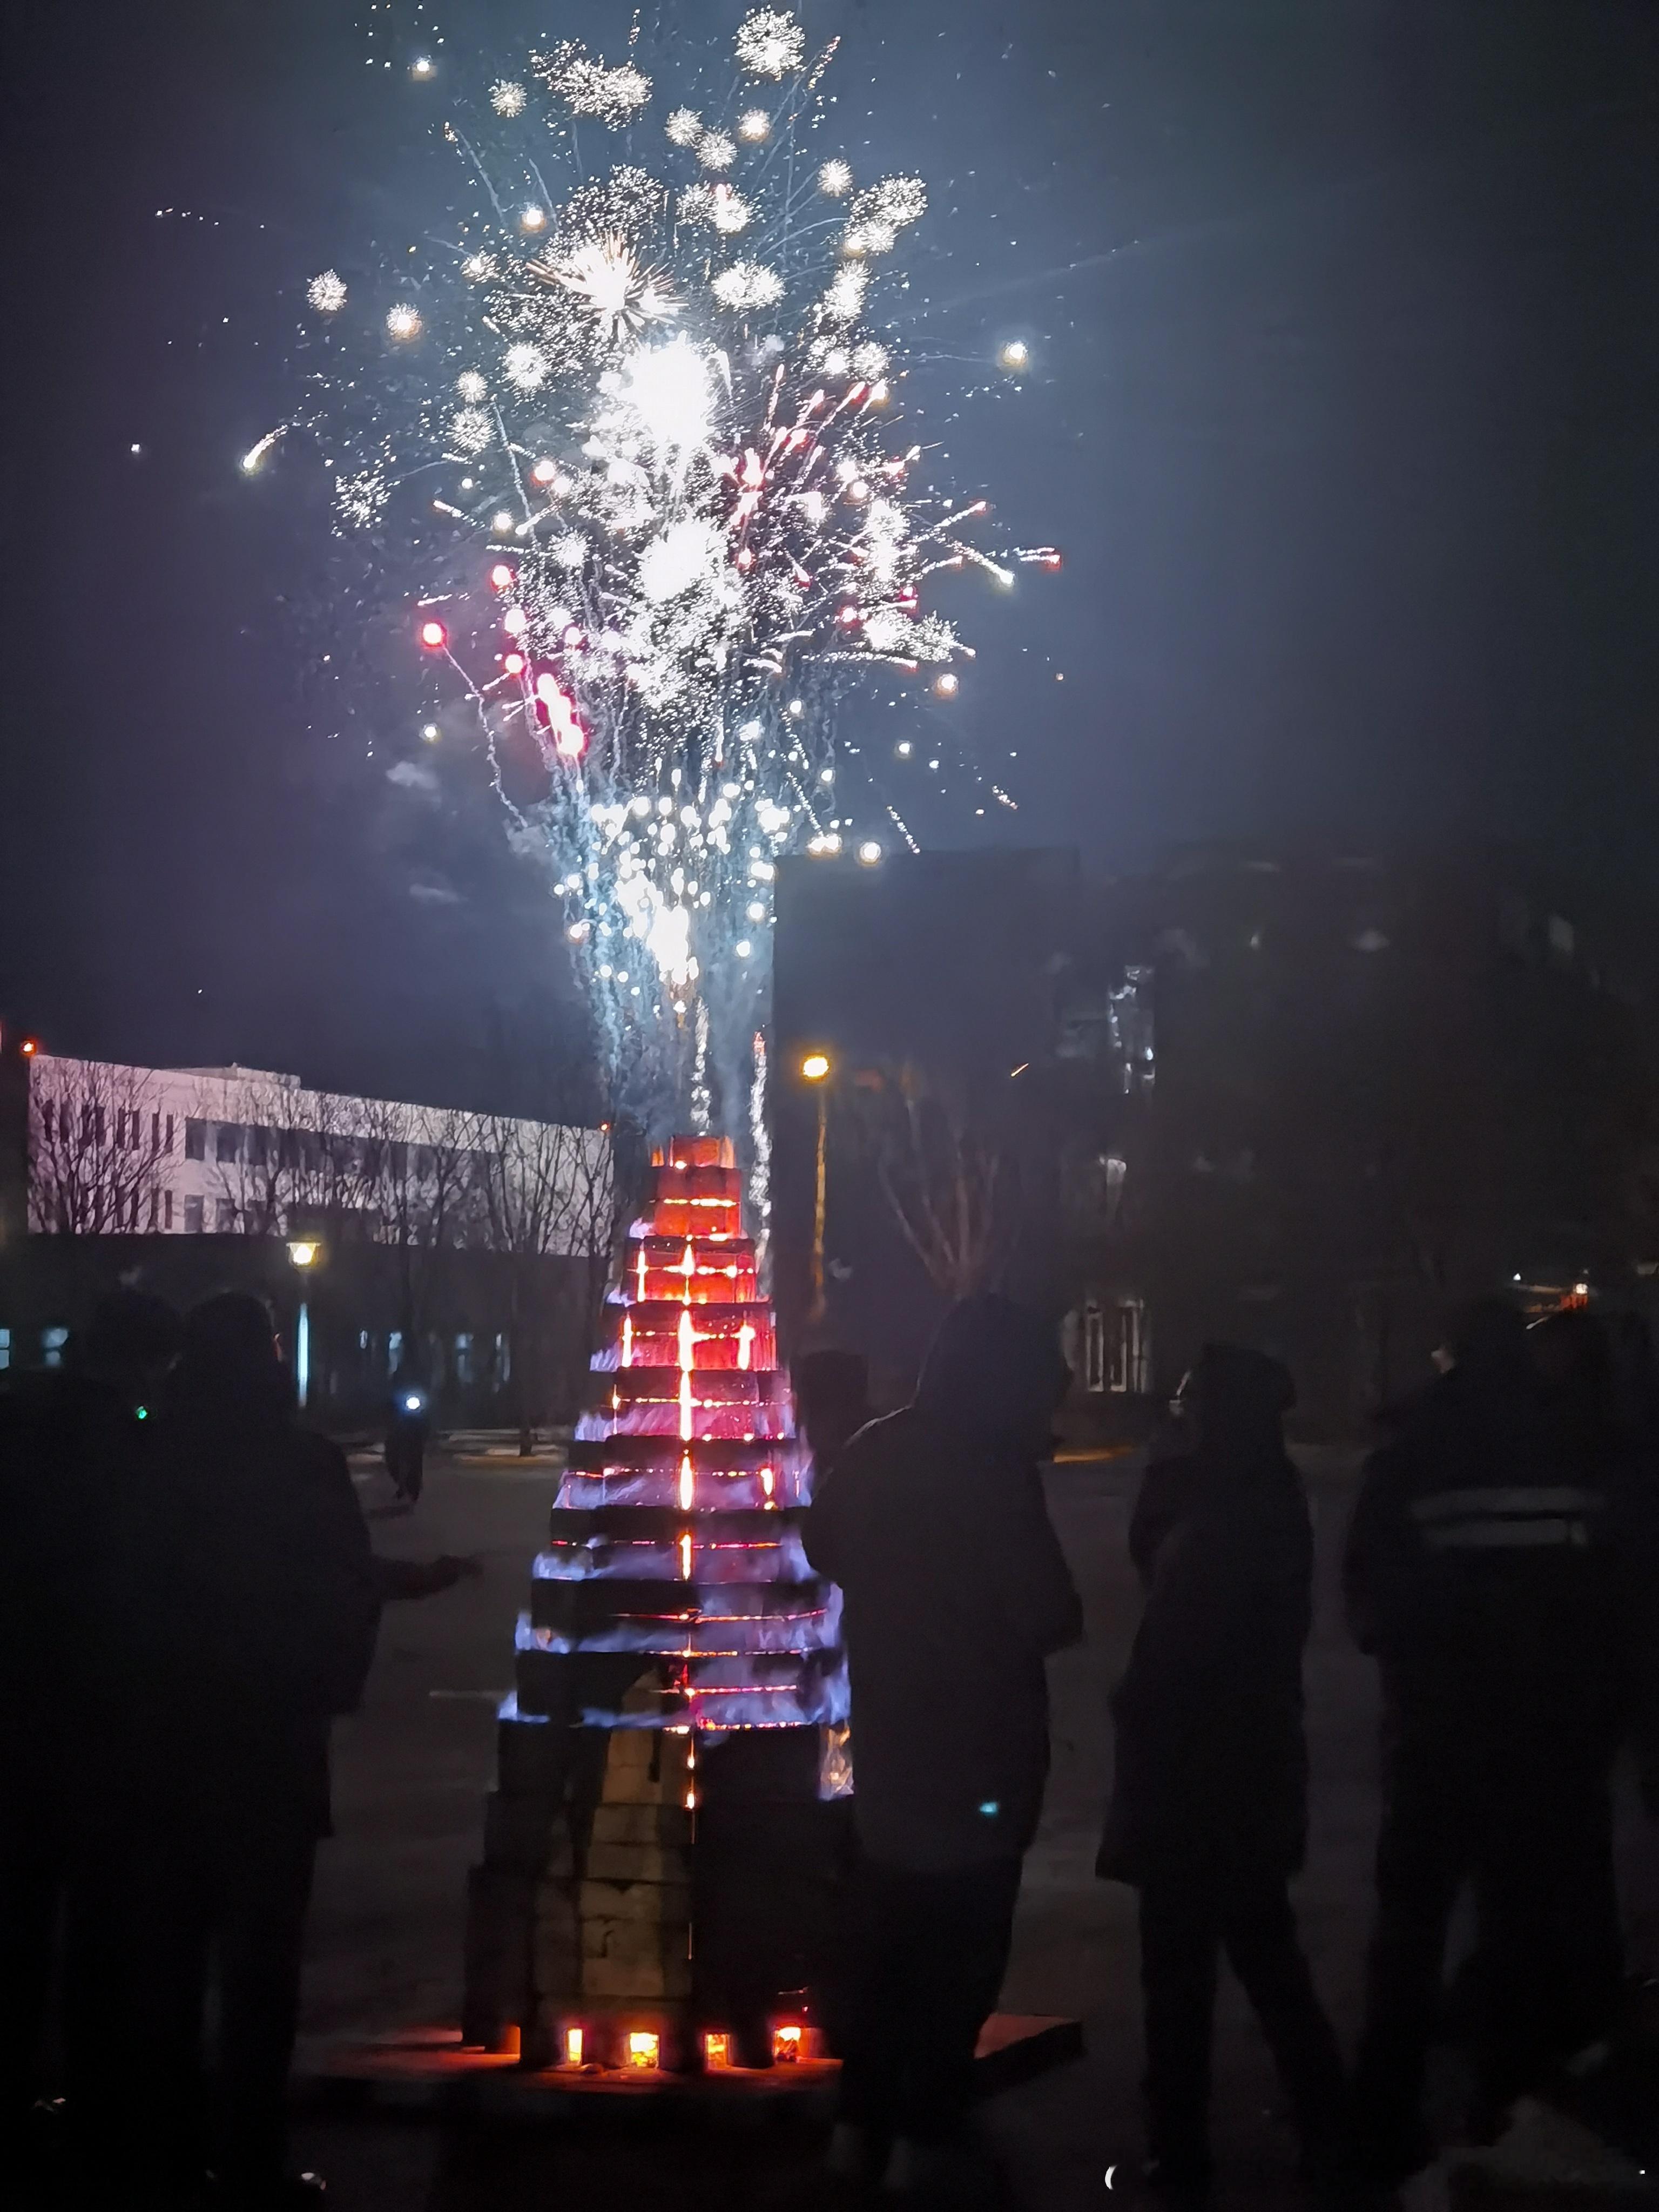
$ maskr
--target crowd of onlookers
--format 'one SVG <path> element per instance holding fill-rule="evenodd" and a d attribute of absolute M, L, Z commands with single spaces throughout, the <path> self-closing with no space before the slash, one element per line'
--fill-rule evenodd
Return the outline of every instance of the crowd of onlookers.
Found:
<path fill-rule="evenodd" d="M 1426 2055 L 1445 2015 L 1447 1930 L 1461 1895 L 1473 1896 L 1476 1938 L 1458 1990 L 1472 2065 L 1468 2135 L 1489 2139 L 1518 2095 L 1615 2063 L 1627 1996 L 1613 1858 L 1612 1776 L 1629 1747 L 1649 1813 L 1659 1814 L 1659 1395 L 1640 1329 L 1566 1311 L 1534 1326 L 1492 1302 L 1462 1316 L 1437 1373 L 1387 1415 L 1387 1438 L 1367 1462 L 1342 1561 L 1347 1618 L 1383 1686 L 1383 1796 L 1363 2032 L 1350 2064 L 1324 2012 L 1302 1948 L 1288 1885 L 1303 1862 L 1309 1808 L 1302 1662 L 1313 1610 L 1313 1539 L 1303 1481 L 1283 1442 L 1292 1379 L 1278 1362 L 1241 1346 L 1206 1346 L 1146 1465 L 1129 1532 L 1146 1605 L 1113 1706 L 1115 1771 L 1097 1871 L 1139 1891 L 1150 2185 L 1179 2203 L 1206 2192 L 1212 2010 L 1224 1953 L 1255 2008 L 1279 2072 L 1310 2187 L 1340 2196 L 1392 2188 L 1434 2154 L 1424 2108 Z M 122 2203 L 191 2200 L 259 2209 L 314 2197 L 321 2182 L 287 2172 L 284 2106 L 314 1850 L 329 1827 L 329 1729 L 362 1694 L 383 1601 L 447 1589 L 471 1563 L 377 1559 L 343 1453 L 301 1423 L 264 1307 L 224 1293 L 179 1320 L 155 1299 L 124 1291 L 103 1302 L 64 1371 L 12 1377 L 0 1399 L 0 2149 L 22 2201 L 68 2202 L 66 2176 Z M 996 2201 L 1001 2184 L 968 2126 L 975 2047 L 1006 1972 L 1024 1856 L 1037 1827 L 1048 1763 L 1046 1657 L 1083 1636 L 1083 1611 L 1047 1512 L 1040 1473 L 1067 1377 L 1046 1323 L 992 1294 L 947 1316 L 908 1407 L 870 1421 L 851 1364 L 828 1355 L 806 1414 L 817 1475 L 803 1537 L 812 1567 L 840 1587 L 852 1689 L 856 1847 L 828 2008 L 843 2072 L 824 2187 L 957 2207 Z"/>
<path fill-rule="evenodd" d="M 1212 2014 L 1222 1954 L 1246 1990 L 1277 2065 L 1310 2187 L 1344 2200 L 1390 2191 L 1435 2155 L 1424 2104 L 1427 2055 L 1445 2020 L 1448 1929 L 1460 1896 L 1473 1895 L 1476 1941 L 1458 1985 L 1473 2084 L 1463 2132 L 1490 2142 L 1518 2097 L 1617 2070 L 1630 2025 L 1613 1852 L 1613 1770 L 1628 1746 L 1649 1814 L 1659 1815 L 1659 1394 L 1641 1326 L 1565 1310 L 1533 1326 L 1498 1301 L 1462 1315 L 1431 1379 L 1386 1415 L 1387 1439 L 1368 1461 L 1345 1546 L 1342 1587 L 1352 1633 L 1379 1665 L 1383 1696 L 1382 1806 L 1362 2032 L 1350 2067 L 1314 1988 L 1287 1887 L 1304 1859 L 1309 1808 L 1302 1661 L 1312 1618 L 1313 1544 L 1307 1497 L 1282 1437 L 1293 1382 L 1279 1362 L 1237 1346 L 1206 1346 L 1182 1387 L 1174 1427 L 1152 1449 L 1133 1511 L 1129 1546 L 1146 1598 L 1126 1670 L 1112 1693 L 1115 1771 L 1097 1871 L 1139 1890 L 1150 2186 L 1176 2203 L 1201 2202 L 1212 2178 L 1207 2130 Z M 820 1475 L 805 1533 L 810 1558 L 844 1590 L 860 1856 L 845 2004 L 842 2114 L 830 2160 L 847 2179 L 920 2186 L 943 2205 L 997 2200 L 997 2180 L 966 2128 L 975 2045 L 1006 1966 L 1021 1857 L 1036 1832 L 1048 1756 L 1042 1658 L 1082 1635 L 1081 1611 L 1045 1510 L 1038 1470 L 1064 1384 L 1046 1329 L 991 1295 L 967 1301 L 948 1317 L 911 1407 L 859 1430 Z M 1659 2148 L 1659 2081 L 1605 2100 Z"/>
<path fill-rule="evenodd" d="M 179 1319 L 162 1301 L 125 1290 L 102 1301 L 67 1368 L 13 1376 L 0 1404 L 0 2148 L 17 2200 L 68 2204 L 73 2191 L 121 2205 L 188 2201 L 212 2175 L 214 2202 L 239 2208 L 307 2201 L 320 2185 L 286 2172 L 284 2104 L 297 2017 L 302 1939 L 317 1844 L 329 1831 L 329 1738 L 332 1718 L 357 1705 L 372 1658 L 382 1601 L 449 1588 L 472 1563 L 445 1557 L 423 1565 L 375 1558 L 343 1453 L 300 1422 L 268 1311 L 257 1298 L 225 1292 Z"/>

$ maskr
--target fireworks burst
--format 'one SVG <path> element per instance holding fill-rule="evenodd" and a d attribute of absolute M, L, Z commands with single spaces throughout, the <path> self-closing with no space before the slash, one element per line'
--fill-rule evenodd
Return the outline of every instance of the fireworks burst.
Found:
<path fill-rule="evenodd" d="M 896 246 L 927 206 L 921 179 L 896 174 L 860 184 L 847 160 L 805 158 L 826 111 L 797 15 L 760 8 L 736 33 L 737 81 L 720 102 L 672 106 L 659 130 L 641 128 L 654 87 L 634 59 L 614 64 L 570 42 L 528 56 L 526 79 L 498 79 L 445 129 L 472 169 L 483 212 L 459 218 L 453 260 L 374 310 L 400 363 L 395 376 L 335 349 L 313 422 L 334 460 L 338 527 L 393 544 L 399 515 L 425 566 L 410 577 L 409 600 L 444 608 L 445 662 L 465 672 L 516 841 L 547 852 L 572 943 L 614 1042 L 629 1030 L 660 1042 L 682 1090 L 701 1026 L 729 1122 L 739 1126 L 767 953 L 775 860 L 785 850 L 883 849 L 836 791 L 835 720 L 840 695 L 875 672 L 943 681 L 969 648 L 921 599 L 934 574 L 974 564 L 1009 577 L 967 534 L 985 507 L 934 498 L 921 480 L 922 453 L 888 407 L 904 368 L 878 319 Z M 595 159 L 593 129 L 653 143 L 661 161 Z M 337 317 L 346 289 L 331 270 L 308 287 L 315 313 Z M 568 154 L 569 186 L 558 197 L 549 146 Z M 754 79 L 782 87 L 774 108 L 752 106 Z M 877 828 L 915 842 L 885 799 Z"/>

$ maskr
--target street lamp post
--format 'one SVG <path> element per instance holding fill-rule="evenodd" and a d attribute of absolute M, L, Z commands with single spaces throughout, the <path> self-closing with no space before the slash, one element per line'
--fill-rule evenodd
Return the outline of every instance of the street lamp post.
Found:
<path fill-rule="evenodd" d="M 309 1273 L 319 1256 L 320 1247 L 315 1241 L 301 1239 L 289 1242 L 288 1255 L 299 1276 L 301 1292 L 295 1336 L 295 1363 L 297 1403 L 302 1410 L 307 1405 L 310 1362 L 309 1320 L 307 1294 Z"/>
<path fill-rule="evenodd" d="M 807 1054 L 800 1063 L 801 1078 L 817 1091 L 817 1115 L 814 1230 L 811 1265 L 811 1302 L 808 1320 L 816 1324 L 823 1320 L 825 1311 L 825 1225 L 827 1184 L 827 1131 L 828 1079 L 831 1073 L 831 1061 L 822 1050 Z"/>

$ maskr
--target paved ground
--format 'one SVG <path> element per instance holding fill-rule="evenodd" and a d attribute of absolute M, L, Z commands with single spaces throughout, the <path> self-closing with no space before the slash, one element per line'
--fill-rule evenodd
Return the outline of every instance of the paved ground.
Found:
<path fill-rule="evenodd" d="M 512 1631 L 557 1477 L 546 1464 L 522 1470 L 501 1464 L 434 1467 L 417 1514 L 393 1510 L 382 1478 L 362 1481 L 379 1549 L 410 1557 L 443 1549 L 480 1553 L 485 1576 L 439 1599 L 388 1610 L 365 1710 L 341 1729 L 337 1764 L 337 1838 L 324 1849 L 313 1926 L 306 2027 L 315 2036 L 456 2018 L 466 1873 L 477 1853 L 482 1802 L 493 1774 L 495 1698 L 509 1682 Z M 1030 2212 L 1069 2212 L 1133 2199 L 1129 2179 L 1141 2151 L 1135 2087 L 1141 2059 L 1133 1895 L 1093 1879 L 1092 1862 L 1110 1754 L 1103 1693 L 1125 1654 L 1138 1609 L 1124 1540 L 1139 1465 L 1121 1461 L 1056 1469 L 1049 1486 L 1054 1513 L 1089 1608 L 1089 1644 L 1053 1663 L 1056 1754 L 1046 1818 L 1029 1864 L 1005 2003 L 1013 2010 L 1083 2014 L 1088 2057 L 994 2101 L 988 2119 Z M 633 2212 L 803 2206 L 802 2182 L 817 2153 L 811 2129 L 793 2124 L 676 2132 L 632 2123 L 465 2131 L 381 2120 L 303 2124 L 296 2148 L 329 2176 L 342 2212 L 517 2212 L 521 2206 L 614 2204 Z M 1352 1486 L 1352 1462 L 1330 1455 L 1308 1460 L 1319 1546 L 1321 1598 L 1308 1672 L 1314 1784 L 1314 1832 L 1299 1908 L 1320 1984 L 1346 2040 L 1355 2027 L 1375 1815 L 1375 1692 L 1370 1667 L 1346 1644 L 1334 1607 L 1334 1571 Z M 1221 2209 L 1294 2203 L 1288 2140 L 1275 2120 L 1272 2071 L 1236 1989 L 1225 1987 L 1218 2012 L 1215 2135 L 1226 2179 Z M 1651 1831 L 1626 1820 L 1627 1874 L 1650 1965 L 1659 1969 L 1659 1853 Z M 1108 2196 L 1105 2170 L 1125 2166 Z"/>

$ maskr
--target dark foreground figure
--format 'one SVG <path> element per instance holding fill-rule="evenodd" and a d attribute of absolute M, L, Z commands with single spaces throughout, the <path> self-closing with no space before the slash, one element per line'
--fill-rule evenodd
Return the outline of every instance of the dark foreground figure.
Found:
<path fill-rule="evenodd" d="M 1115 1783 L 1097 1870 L 1139 1887 L 1151 2179 L 1173 2191 L 1200 2191 L 1211 2175 L 1207 2134 L 1212 2014 L 1219 1956 L 1224 1950 L 1260 2018 L 1293 2111 L 1309 2171 L 1333 2172 L 1340 2159 L 1346 2105 L 1340 2056 L 1300 1945 L 1286 1884 L 1303 1863 L 1308 1814 L 1302 1666 L 1311 1615 L 1312 1540 L 1305 1494 L 1282 1443 L 1281 1417 L 1293 1399 L 1290 1376 L 1276 1361 L 1231 1346 L 1209 1346 L 1182 1389 L 1188 1449 L 1149 1464 L 1131 1526 L 1131 1553 L 1149 1595 L 1127 1670 L 1112 1698 L 1116 1746 Z"/>
<path fill-rule="evenodd" d="M 131 1658 L 115 1633 L 132 1568 L 131 1547 L 154 1481 L 153 1393 L 179 1346 L 179 1317 L 160 1300 L 125 1291 L 102 1300 L 66 1369 L 16 1376 L 0 1398 L 0 2163 L 9 2186 L 23 2179 L 41 2149 L 41 2101 L 59 2087 L 113 2140 L 126 2057 L 117 2027 L 130 2014 L 126 1936 L 136 1772 L 123 1682 Z M 61 1960 L 62 2069 L 53 2071 L 47 2046 L 55 1956 Z"/>
<path fill-rule="evenodd" d="M 137 1931 L 149 2019 L 143 2051 L 158 2172 L 182 2178 L 211 2165 L 234 2203 L 281 2203 L 299 2190 L 284 2178 L 286 2077 L 296 2027 L 302 1938 L 318 1842 L 329 1831 L 329 1735 L 333 1717 L 356 1707 L 373 1656 L 380 1595 L 367 1530 L 342 1453 L 298 1424 L 264 1307 L 254 1299 L 227 1293 L 195 1310 L 156 1425 L 157 1492 L 149 1535 L 153 1589 L 166 1592 L 148 1638 L 152 1697 L 143 1728 L 149 1784 L 143 1917 Z M 209 1987 L 217 1987 L 216 2050 L 204 2062 Z"/>
<path fill-rule="evenodd" d="M 842 1449 L 807 1517 L 805 1542 L 813 1566 L 842 1587 L 852 1689 L 858 1869 L 854 1875 L 837 2163 L 848 2172 L 887 2171 L 890 2183 L 915 2185 L 963 2205 L 983 2183 L 964 2147 L 975 2048 L 1006 1972 L 1023 1856 L 1036 1830 L 1049 1759 L 1045 1656 L 1081 1635 L 1081 1607 L 1046 1511 L 1038 1469 L 1067 1376 L 1046 1326 L 1008 1301 L 989 1295 L 964 1301 L 945 1320 L 909 1407 L 866 1427 Z"/>
<path fill-rule="evenodd" d="M 1358 1641 L 1378 1658 L 1384 1698 L 1383 1807 L 1376 1864 L 1377 1908 L 1356 2087 L 1363 2151 L 1382 2179 L 1407 2175 L 1432 2154 L 1421 2110 L 1426 2050 L 1438 2014 L 1448 1921 L 1461 1887 L 1472 1885 L 1478 1915 L 1475 2043 L 1480 2133 L 1554 2064 L 1607 2033 L 1620 2004 L 1621 1960 L 1610 1863 L 1610 1775 L 1621 1741 L 1634 1739 L 1649 1809 L 1659 1809 L 1659 1560 L 1650 1462 L 1618 1413 L 1603 1339 L 1589 1317 L 1560 1316 L 1534 1348 L 1515 1313 L 1496 1304 L 1474 1310 L 1452 1342 L 1455 1364 L 1404 1410 L 1395 1437 L 1369 1462 L 1344 1563 L 1346 1598 Z"/>

